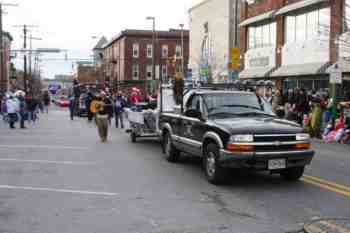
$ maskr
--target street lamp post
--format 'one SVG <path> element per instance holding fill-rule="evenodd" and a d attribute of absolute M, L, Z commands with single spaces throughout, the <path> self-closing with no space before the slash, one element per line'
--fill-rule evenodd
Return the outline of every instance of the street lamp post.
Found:
<path fill-rule="evenodd" d="M 184 77 L 185 73 L 184 66 L 184 32 L 183 27 L 184 29 L 184 24 L 181 24 L 179 25 L 181 29 L 181 69 L 183 77 Z"/>
<path fill-rule="evenodd" d="M 155 17 L 148 16 L 147 18 L 146 16 L 146 20 L 152 20 L 152 81 L 156 80 L 155 79 Z"/>

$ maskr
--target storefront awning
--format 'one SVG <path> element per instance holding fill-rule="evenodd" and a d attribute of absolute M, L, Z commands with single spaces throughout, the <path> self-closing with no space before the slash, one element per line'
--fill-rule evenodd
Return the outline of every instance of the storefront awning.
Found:
<path fill-rule="evenodd" d="M 297 10 L 314 5 L 315 4 L 324 3 L 322 2 L 327 2 L 330 0 L 303 0 L 305 1 L 300 1 L 296 3 L 285 6 L 278 10 L 275 14 L 275 16 L 281 15 Z"/>
<path fill-rule="evenodd" d="M 329 64 L 327 63 L 305 63 L 307 64 L 294 65 L 290 65 L 282 66 L 270 75 L 272 77 L 277 77 L 296 76 L 311 75 L 322 74 L 326 73 L 326 69 L 328 68 Z"/>
<path fill-rule="evenodd" d="M 247 69 L 243 70 L 239 75 L 239 78 L 242 79 L 262 78 L 266 78 L 274 68 L 275 67 L 262 67 L 264 68 L 259 68 Z"/>
<path fill-rule="evenodd" d="M 344 73 L 350 73 L 350 61 L 340 61 L 336 63 L 329 67 L 326 72 L 329 73 L 331 73 L 333 70 L 338 68 L 339 69 Z"/>
<path fill-rule="evenodd" d="M 249 18 L 245 20 L 239 24 L 240 27 L 247 26 L 251 24 L 259 22 L 265 20 L 273 18 L 273 16 L 275 12 L 275 10 L 273 10 L 268 12 L 267 12 L 254 17 Z"/>

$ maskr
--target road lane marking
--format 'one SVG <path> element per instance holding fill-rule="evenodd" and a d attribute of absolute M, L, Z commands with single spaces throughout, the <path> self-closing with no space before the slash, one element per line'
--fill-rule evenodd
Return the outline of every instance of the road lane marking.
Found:
<path fill-rule="evenodd" d="M 335 182 L 328 181 L 317 177 L 311 176 L 304 176 L 304 178 L 306 178 L 322 184 L 328 185 L 328 186 L 343 190 L 348 191 L 346 192 L 350 192 L 350 187 L 349 187 L 335 183 Z"/>
<path fill-rule="evenodd" d="M 55 149 L 72 150 L 88 150 L 88 148 L 86 147 L 67 146 L 66 146 L 48 145 L 0 145 L 0 149 L 3 148 L 9 148 L 9 149 L 13 148 L 17 149 L 21 148 L 26 149 L 38 149 L 36 148 L 45 149 Z"/>
<path fill-rule="evenodd" d="M 22 163 L 33 163 L 50 164 L 55 164 L 72 165 L 88 165 L 97 164 L 93 162 L 89 162 L 69 161 L 60 161 L 42 160 L 31 160 L 13 159 L 4 159 L 0 158 L 0 162 L 10 162 L 17 163 L 15 162 Z"/>
<path fill-rule="evenodd" d="M 350 197 L 350 188 L 347 187 L 342 185 L 336 184 L 333 182 L 326 181 L 316 177 L 308 176 L 304 176 L 301 180 L 305 182 L 306 183 L 314 185 L 319 187 L 336 193 L 341 194 L 347 197 Z"/>
<path fill-rule="evenodd" d="M 78 194 L 88 195 L 105 196 L 115 196 L 119 195 L 118 193 L 106 192 L 97 192 L 93 191 L 75 190 L 65 189 L 45 188 L 32 187 L 20 186 L 16 186 L 4 185 L 0 185 L 0 189 L 17 190 L 32 191 L 51 192 L 61 193 Z"/>

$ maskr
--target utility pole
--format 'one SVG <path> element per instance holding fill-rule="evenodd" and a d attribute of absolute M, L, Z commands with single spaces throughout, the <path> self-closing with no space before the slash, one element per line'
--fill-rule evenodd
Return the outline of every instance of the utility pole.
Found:
<path fill-rule="evenodd" d="M 8 86 L 8 81 L 6 77 L 5 68 L 5 60 L 4 53 L 3 34 L 3 22 L 2 18 L 3 12 L 3 6 L 19 6 L 16 4 L 9 4 L 1 3 L 0 1 L 0 94 L 4 94 L 6 92 L 5 87 L 5 83 L 6 81 L 6 86 Z"/>
<path fill-rule="evenodd" d="M 24 91 L 26 94 L 28 91 L 28 82 L 27 61 L 27 53 L 25 52 L 24 55 L 24 67 L 23 71 L 24 71 L 23 77 Z M 27 39 L 28 27 L 38 27 L 35 25 L 29 25 L 23 24 L 25 25 L 17 25 L 13 27 L 23 27 L 23 37 L 24 39 L 23 44 L 23 48 L 24 52 L 27 48 Z M 31 91 L 30 89 L 29 91 Z"/>
<path fill-rule="evenodd" d="M 27 56 L 25 52 L 24 54 L 24 73 L 23 77 L 24 87 L 24 91 L 26 94 L 28 89 L 27 74 Z M 27 27 L 25 24 L 23 27 L 24 39 L 24 43 L 23 47 L 25 51 L 26 50 L 27 42 L 26 43 L 27 37 Z"/>
<path fill-rule="evenodd" d="M 29 74 L 31 78 L 32 72 L 32 51 L 33 53 L 32 44 L 32 40 L 42 40 L 42 38 L 32 37 L 34 36 L 30 35 L 29 40 L 30 40 L 30 44 L 29 57 Z"/>

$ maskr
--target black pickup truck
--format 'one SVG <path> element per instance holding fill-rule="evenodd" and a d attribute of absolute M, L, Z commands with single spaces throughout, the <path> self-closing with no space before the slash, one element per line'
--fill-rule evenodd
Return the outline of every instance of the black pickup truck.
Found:
<path fill-rule="evenodd" d="M 314 154 L 310 142 L 310 136 L 296 123 L 280 119 L 273 114 L 269 105 L 264 105 L 254 93 L 237 91 L 229 91 L 196 89 L 189 92 L 184 98 L 183 113 L 161 113 L 159 119 L 159 126 L 163 149 L 166 159 L 170 162 L 177 162 L 181 152 L 183 152 L 202 157 L 206 177 L 210 183 L 217 184 L 226 181 L 228 168 L 240 168 L 273 172 L 278 173 L 287 180 L 297 180 L 302 177 L 306 165 L 310 164 Z"/>

